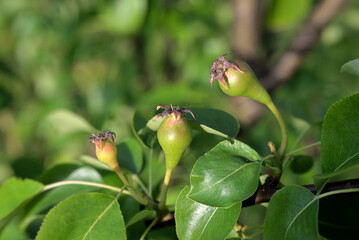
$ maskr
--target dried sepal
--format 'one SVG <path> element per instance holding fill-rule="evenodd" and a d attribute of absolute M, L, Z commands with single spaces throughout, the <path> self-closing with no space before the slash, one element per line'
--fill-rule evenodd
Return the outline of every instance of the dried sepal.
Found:
<path fill-rule="evenodd" d="M 170 105 L 168 106 L 164 105 L 161 105 L 157 106 L 156 110 L 163 109 L 165 110 L 161 113 L 156 115 L 155 119 L 159 119 L 157 118 L 162 117 L 168 116 L 172 114 L 175 116 L 175 119 L 179 119 L 178 118 L 183 116 L 187 113 L 190 113 L 194 119 L 196 119 L 194 115 L 191 110 L 184 108 L 178 107 L 180 106 L 174 106 Z"/>
<path fill-rule="evenodd" d="M 229 53 L 227 53 L 216 59 L 210 69 L 211 70 L 210 77 L 210 83 L 213 88 L 213 81 L 215 80 L 217 80 L 222 84 L 223 88 L 224 86 L 227 90 L 228 88 L 225 78 L 225 71 L 229 68 L 239 72 L 243 72 L 234 64 L 225 59 L 225 56 L 229 55 Z"/>
<path fill-rule="evenodd" d="M 116 134 L 113 132 L 108 130 L 101 133 L 97 134 L 92 134 L 92 135 L 89 139 L 91 143 L 95 143 L 96 147 L 99 152 L 101 152 L 101 146 L 102 141 L 107 140 L 111 142 L 113 144 L 115 144 L 115 138 Z"/>

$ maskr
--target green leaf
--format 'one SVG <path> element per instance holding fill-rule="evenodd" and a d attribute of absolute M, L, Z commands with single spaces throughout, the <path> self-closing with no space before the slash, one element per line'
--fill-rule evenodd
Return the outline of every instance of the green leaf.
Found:
<path fill-rule="evenodd" d="M 182 191 L 178 197 L 176 204 L 175 214 L 176 228 L 177 235 L 179 239 L 189 240 L 194 239 L 198 240 L 203 239 L 203 240 L 210 239 L 225 239 L 227 235 L 231 232 L 239 216 L 241 209 L 241 203 L 238 203 L 229 208 L 212 207 L 201 204 L 186 197 L 190 189 L 187 185 Z"/>
<path fill-rule="evenodd" d="M 153 123 L 158 124 L 153 121 L 152 122 L 147 120 L 141 113 L 137 112 L 136 111 L 133 117 L 132 127 L 135 133 L 137 138 L 142 141 L 145 145 L 149 147 L 153 146 L 157 136 L 155 131 L 151 130 L 151 125 L 149 124 Z"/>
<path fill-rule="evenodd" d="M 154 210 L 144 209 L 131 218 L 129 222 L 126 225 L 126 227 L 128 227 L 142 220 L 150 218 L 154 218 L 156 216 L 156 212 Z"/>
<path fill-rule="evenodd" d="M 41 183 L 33 180 L 27 179 L 23 180 L 16 178 L 11 178 L 6 181 L 3 184 L 0 188 L 0 220 L 12 212 L 23 203 L 31 198 L 40 192 L 43 187 Z"/>
<path fill-rule="evenodd" d="M 113 171 L 108 165 L 100 161 L 96 158 L 92 156 L 88 155 L 81 155 L 78 160 L 82 162 L 87 165 L 89 165 L 95 168 L 100 170 L 104 170 Z"/>
<path fill-rule="evenodd" d="M 43 182 L 48 183 L 65 180 L 76 180 L 93 182 L 102 183 L 102 177 L 97 171 L 90 167 L 79 167 L 78 165 L 70 164 L 59 164 L 50 169 L 40 178 Z M 39 213 L 47 209 L 57 203 L 63 200 L 67 197 L 73 194 L 78 193 L 92 191 L 99 188 L 91 186 L 75 185 L 64 185 L 48 191 L 38 196 L 32 203 L 28 211 L 27 216 L 34 214 Z"/>
<path fill-rule="evenodd" d="M 205 132 L 227 138 L 234 138 L 238 133 L 239 129 L 239 125 L 236 119 L 231 115 L 223 111 L 215 109 L 207 108 L 195 107 L 191 107 L 187 109 L 189 109 L 192 111 L 196 119 L 193 118 L 191 114 L 187 113 L 186 117 L 197 123 Z M 153 131 L 157 131 L 157 130 L 164 118 L 162 117 L 158 118 L 154 117 L 147 122 L 147 127 Z"/>
<path fill-rule="evenodd" d="M 155 116 L 153 117 L 147 122 L 146 127 L 153 131 L 157 131 L 160 125 L 164 119 L 166 117 L 158 117 L 158 118 Z"/>
<path fill-rule="evenodd" d="M 159 151 L 153 151 L 152 153 L 152 167 L 151 165 L 152 173 L 152 189 L 155 189 L 158 185 L 162 183 L 165 173 L 166 169 L 163 157 L 165 156 L 161 155 Z M 146 161 L 146 164 L 144 164 L 144 167 L 140 174 L 140 179 L 145 183 L 143 184 L 149 185 L 150 167 L 150 156 L 151 154 L 147 154 L 145 157 Z"/>
<path fill-rule="evenodd" d="M 196 119 L 193 119 L 192 115 L 187 113 L 188 118 L 191 119 L 201 126 L 202 129 L 208 133 L 217 135 L 228 138 L 226 137 L 235 138 L 238 133 L 239 129 L 239 125 L 237 120 L 231 115 L 223 111 L 215 109 L 207 108 L 196 107 L 192 107 L 188 109 L 190 109 L 194 115 Z"/>
<path fill-rule="evenodd" d="M 156 229 L 151 231 L 148 235 L 148 240 L 172 240 L 177 239 L 176 234 L 175 227 L 173 226 L 169 226 L 167 227 L 158 228 Z"/>
<path fill-rule="evenodd" d="M 355 76 L 359 76 L 359 59 L 355 59 L 355 60 L 350 61 L 344 64 L 341 68 L 341 72 L 344 72 L 355 75 Z"/>
<path fill-rule="evenodd" d="M 294 173 L 298 174 L 302 174 L 308 171 L 312 168 L 314 164 L 314 160 L 311 156 L 303 155 L 296 155 L 298 156 L 294 156 L 290 164 L 290 168 Z"/>
<path fill-rule="evenodd" d="M 134 173 L 139 173 L 142 167 L 143 163 L 143 159 L 142 150 L 141 146 L 137 140 L 133 138 L 129 138 L 123 142 L 118 145 L 118 155 L 117 153 L 118 161 L 119 165 Z"/>
<path fill-rule="evenodd" d="M 47 215 L 36 238 L 38 240 L 61 239 L 83 240 L 88 239 L 101 239 L 112 240 L 126 239 L 126 232 L 123 217 L 117 200 L 112 196 L 99 193 L 82 193 L 70 197 L 60 203 L 51 210 Z"/>
<path fill-rule="evenodd" d="M 188 196 L 192 199 L 203 204 L 216 207 L 228 207 L 236 203 L 244 200 L 251 196 L 257 189 L 261 164 L 260 157 L 253 149 L 241 142 L 235 140 L 233 144 L 227 140 L 221 142 L 203 156 L 198 159 L 194 166 L 190 177 L 191 183 L 191 190 Z"/>
<path fill-rule="evenodd" d="M 89 122 L 79 115 L 70 111 L 66 110 L 58 110 L 49 114 L 46 118 L 46 122 L 50 123 L 54 129 L 58 132 L 62 134 L 68 134 L 76 132 L 84 132 L 91 133 L 96 131 L 96 130 Z"/>
<path fill-rule="evenodd" d="M 317 189 L 320 192 L 325 185 L 330 179 L 332 177 L 345 171 L 358 164 L 359 164 L 359 139 L 357 131 L 359 128 L 359 108 L 359 94 L 354 94 L 340 100 L 331 106 L 324 118 L 322 130 L 321 145 L 321 160 L 322 174 L 320 175 L 314 176 Z"/>
<path fill-rule="evenodd" d="M 329 239 L 342 239 L 344 235 L 346 239 L 356 239 L 358 235 L 359 217 L 358 219 L 359 207 L 358 203 L 359 201 L 359 193 L 348 193 L 344 194 L 341 194 L 329 196 L 325 198 L 320 199 L 319 204 L 319 230 L 320 234 Z"/>
<path fill-rule="evenodd" d="M 296 185 L 288 185 L 275 193 L 271 199 L 267 211 L 264 228 L 264 239 L 273 240 L 271 239 L 282 240 L 296 240 L 307 239 L 305 240 L 319 239 L 318 228 L 318 201 L 310 191 L 303 187 Z"/>
<path fill-rule="evenodd" d="M 144 219 L 140 220 L 129 225 L 128 224 L 134 216 L 140 212 L 140 204 L 131 196 L 122 194 L 118 201 L 122 212 L 126 227 L 126 232 L 128 240 L 129 239 L 140 239 L 143 233 L 146 229 L 146 225 L 144 223 Z"/>
<path fill-rule="evenodd" d="M 2 230 L 0 230 L 0 240 L 29 240 L 29 235 L 28 237 L 23 228 L 22 230 L 20 224 L 16 221 L 12 221 Z"/>

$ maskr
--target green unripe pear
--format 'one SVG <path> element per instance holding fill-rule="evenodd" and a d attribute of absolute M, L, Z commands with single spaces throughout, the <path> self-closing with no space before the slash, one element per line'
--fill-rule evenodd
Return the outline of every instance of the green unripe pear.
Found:
<path fill-rule="evenodd" d="M 173 113 L 165 117 L 165 118 L 160 125 L 157 132 L 157 136 L 159 143 L 164 151 L 166 164 L 166 169 L 173 169 L 176 167 L 184 152 L 191 142 L 192 138 L 191 129 L 187 121 L 184 116 Z"/>
<path fill-rule="evenodd" d="M 224 57 L 225 55 L 215 61 L 211 68 L 211 78 L 210 83 L 213 84 L 213 80 L 217 79 L 220 83 L 219 85 L 222 91 L 226 94 L 230 96 L 240 96 L 247 97 L 267 105 L 271 102 L 271 98 L 267 92 L 259 82 L 257 78 L 249 66 L 244 62 L 240 60 L 236 60 L 234 63 L 227 61 Z"/>
<path fill-rule="evenodd" d="M 104 163 L 111 167 L 113 169 L 117 167 L 118 165 L 117 157 L 117 153 L 118 151 L 116 146 L 110 142 L 108 141 L 103 141 L 101 144 L 101 149 L 100 151 L 97 147 L 96 150 L 96 155 L 98 159 L 99 160 Z"/>
<path fill-rule="evenodd" d="M 90 143 L 95 143 L 96 147 L 96 155 L 99 161 L 103 162 L 109 166 L 113 169 L 118 168 L 117 154 L 118 152 L 117 148 L 114 143 L 114 133 L 110 131 L 106 131 L 97 135 L 93 134 L 94 135 L 90 137 Z"/>

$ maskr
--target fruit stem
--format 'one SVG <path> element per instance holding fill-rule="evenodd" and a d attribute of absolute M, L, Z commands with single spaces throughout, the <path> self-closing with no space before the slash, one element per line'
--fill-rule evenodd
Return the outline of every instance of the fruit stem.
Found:
<path fill-rule="evenodd" d="M 140 203 L 146 206 L 149 202 L 149 200 L 139 196 L 131 187 L 128 182 L 119 166 L 117 164 L 117 166 L 112 169 L 115 171 L 115 172 L 119 177 L 126 187 L 130 193 L 133 198 L 134 198 Z"/>
<path fill-rule="evenodd" d="M 280 113 L 277 108 L 274 104 L 273 102 L 270 102 L 267 106 L 272 112 L 276 118 L 279 124 L 281 130 L 282 138 L 281 144 L 278 152 L 280 157 L 282 158 L 284 155 L 287 147 L 288 139 L 288 135 L 286 127 L 283 119 Z"/>
<path fill-rule="evenodd" d="M 140 239 L 140 240 L 144 240 L 146 236 L 151 229 L 156 223 L 158 220 L 157 216 L 151 223 L 142 235 Z"/>
<path fill-rule="evenodd" d="M 160 195 L 160 199 L 159 208 L 160 210 L 164 210 L 166 204 L 166 200 L 167 192 L 171 176 L 173 169 L 166 169 L 166 171 L 163 184 L 162 187 Z"/>

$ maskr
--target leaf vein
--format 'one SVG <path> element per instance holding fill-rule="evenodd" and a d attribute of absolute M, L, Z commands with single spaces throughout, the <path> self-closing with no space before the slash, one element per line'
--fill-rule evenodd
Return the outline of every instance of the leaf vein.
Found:
<path fill-rule="evenodd" d="M 289 230 L 294 222 L 301 213 L 310 206 L 313 202 L 317 200 L 317 198 L 315 197 L 309 202 L 308 203 L 308 204 L 303 207 L 295 216 L 288 226 L 285 233 L 284 238 L 285 240 L 288 233 Z"/>
<path fill-rule="evenodd" d="M 253 163 L 249 163 L 242 166 L 237 169 L 223 178 L 219 180 L 205 188 L 201 188 L 203 189 L 201 190 L 196 193 L 195 193 L 191 195 L 195 195 L 197 194 L 205 191 L 222 182 L 226 179 L 233 175 L 237 172 L 245 167 L 246 167 L 253 164 L 257 164 L 257 162 L 251 162 Z"/>
<path fill-rule="evenodd" d="M 211 215 L 207 221 L 201 232 L 201 233 L 198 239 L 202 239 L 201 238 L 208 224 L 214 215 L 215 213 L 218 209 L 219 208 L 216 208 Z"/>
<path fill-rule="evenodd" d="M 113 205 L 119 198 L 124 188 L 122 188 L 118 195 L 115 198 L 104 210 L 96 219 L 93 223 L 89 228 L 88 230 L 83 237 L 82 240 L 86 239 L 87 235 L 91 232 L 94 227 L 98 222 L 106 213 Z"/>

